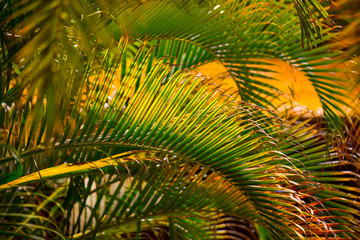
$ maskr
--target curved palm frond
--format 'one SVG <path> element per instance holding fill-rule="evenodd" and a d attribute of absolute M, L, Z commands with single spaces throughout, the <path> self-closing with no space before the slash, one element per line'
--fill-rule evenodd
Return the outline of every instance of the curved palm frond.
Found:
<path fill-rule="evenodd" d="M 299 116 L 291 119 L 289 123 L 292 127 L 287 130 L 292 134 L 297 144 L 290 143 L 286 137 L 278 146 L 288 157 L 299 160 L 293 164 L 297 167 L 306 167 L 306 170 L 313 182 L 321 183 L 321 189 L 304 189 L 303 186 L 296 186 L 297 191 L 307 192 L 307 196 L 303 200 L 315 207 L 318 211 L 327 213 L 325 218 L 339 218 L 335 221 L 330 224 L 335 232 L 342 232 L 345 238 L 351 239 L 358 238 L 359 210 L 359 190 L 356 184 L 359 180 L 360 176 L 352 168 L 359 168 L 359 162 L 355 162 L 349 159 L 343 159 L 350 157 L 349 153 L 339 151 L 335 148 L 331 148 L 328 153 L 327 133 L 325 129 L 322 129 L 321 124 L 308 124 L 310 120 L 298 122 Z"/>
<path fill-rule="evenodd" d="M 356 214 L 352 195 L 343 194 L 338 184 L 326 185 L 320 182 L 338 173 L 326 172 L 322 175 L 312 170 L 332 166 L 325 162 L 326 145 L 310 145 L 318 139 L 308 140 L 314 134 L 306 128 L 298 132 L 299 125 L 288 131 L 281 127 L 282 121 L 268 110 L 243 102 L 222 102 L 220 92 L 208 92 L 206 85 L 193 95 L 193 90 L 201 80 L 183 72 L 175 72 L 167 83 L 162 84 L 172 67 L 159 59 L 147 71 L 152 49 L 146 52 L 143 45 L 126 70 L 119 67 L 126 50 L 127 39 L 121 39 L 116 51 L 106 51 L 102 60 L 97 59 L 95 52 L 78 87 L 72 71 L 64 71 L 64 79 L 68 79 L 68 96 L 63 99 L 58 99 L 64 121 L 50 142 L 45 142 L 46 111 L 40 113 L 36 119 L 32 119 L 28 111 L 14 110 L 3 122 L 9 126 L 15 125 L 16 134 L 10 133 L 7 142 L 16 144 L 16 151 L 11 151 L 7 145 L 3 146 L 4 157 L 0 158 L 1 168 L 18 175 L 18 164 L 25 166 L 24 177 L 11 181 L 11 178 L 2 179 L 3 201 L 5 213 L 3 220 L 10 223 L 1 230 L 5 233 L 13 232 L 24 237 L 41 236 L 72 236 L 78 238 L 101 237 L 101 231 L 110 236 L 115 232 L 131 236 L 145 234 L 159 227 L 166 227 L 173 238 L 195 238 L 194 231 L 199 231 L 199 239 L 207 239 L 214 234 L 225 239 L 233 233 L 214 230 L 202 218 L 212 222 L 227 215 L 245 219 L 263 226 L 274 239 L 331 236 L 357 236 L 354 226 L 355 217 L 348 214 L 344 217 L 344 228 L 352 232 L 348 233 L 337 232 L 340 212 L 344 210 L 352 210 Z M 284 132 L 298 135 L 303 145 L 309 144 L 309 158 L 297 155 L 301 148 L 298 144 L 288 144 L 289 137 Z M 30 208 L 38 202 L 43 207 L 55 198 L 64 211 L 56 212 L 57 205 L 46 215 Z M 40 198 L 21 199 L 24 190 L 19 185 L 28 185 L 43 193 Z M 146 154 L 126 161 L 117 157 L 135 150 L 149 152 L 159 163 L 151 163 L 153 158 Z M 328 188 L 343 198 L 339 201 L 331 198 L 327 193 Z M 91 76 L 92 64 L 99 60 L 101 68 L 95 63 L 97 75 Z M 38 221 L 50 223 L 44 228 L 38 227 Z M 25 222 L 15 229 L 11 223 Z M 64 174 L 78 175 L 69 180 Z M 15 199 L 19 204 L 5 206 Z M 25 208 L 23 217 L 15 214 Z M 141 167 L 140 162 L 145 163 L 146 175 Z M 25 191 L 33 192 L 28 186 Z M 56 188 L 63 189 L 55 194 Z M 293 186 L 301 186 L 299 191 Z"/>
<path fill-rule="evenodd" d="M 182 11 L 181 6 L 174 3 L 163 3 L 157 4 L 151 2 L 125 10 L 114 11 L 115 21 L 111 29 L 115 31 L 120 28 L 122 34 L 126 33 L 140 38 L 145 36 L 157 39 L 178 39 L 201 46 L 212 54 L 216 59 L 221 61 L 227 67 L 237 83 L 240 94 L 243 100 L 252 102 L 262 105 L 272 105 L 264 96 L 275 96 L 271 80 L 276 80 L 258 72 L 270 71 L 260 65 L 269 64 L 260 59 L 264 58 L 278 58 L 291 63 L 295 67 L 304 72 L 313 84 L 321 100 L 325 114 L 331 126 L 339 131 L 344 124 L 334 111 L 341 111 L 341 106 L 349 104 L 340 99 L 347 98 L 347 93 L 335 90 L 344 88 L 344 80 L 332 75 L 337 71 L 342 70 L 332 68 L 330 72 L 328 64 L 339 62 L 335 57 L 341 53 L 330 50 L 327 44 L 304 52 L 301 46 L 301 33 L 300 28 L 295 28 L 300 24 L 293 6 L 282 2 L 261 3 L 245 1 L 237 5 L 225 4 L 217 5 L 208 12 L 198 8 L 196 4 L 192 10 Z M 323 38 L 312 36 L 314 44 L 319 44 L 335 36 L 326 29 L 322 31 Z M 156 23 L 157 28 L 152 28 L 143 23 L 152 22 Z M 304 6 L 299 6 L 300 2 L 294 5 L 304 10 Z M 254 78 L 269 79 L 265 82 Z M 184 26 L 179 29 L 173 29 L 179 25 Z M 128 17 L 129 12 L 132 17 Z M 262 35 L 258 38 L 253 37 Z"/>
<path fill-rule="evenodd" d="M 142 39 L 156 39 L 156 41 L 169 41 L 165 44 L 164 53 L 178 58 L 177 63 L 183 65 L 196 63 L 209 59 L 219 60 L 226 66 L 236 82 L 242 100 L 249 101 L 262 106 L 272 106 L 266 96 L 276 97 L 272 81 L 276 80 L 258 72 L 270 71 L 260 66 L 270 64 L 260 59 L 267 58 L 277 58 L 287 61 L 305 73 L 313 84 L 321 100 L 325 114 L 329 121 L 329 125 L 341 132 L 342 123 L 341 118 L 337 117 L 336 111 L 341 111 L 341 106 L 348 104 L 340 99 L 347 95 L 336 90 L 344 87 L 343 79 L 325 73 L 330 71 L 327 64 L 339 62 L 335 59 L 340 53 L 332 51 L 326 41 L 334 35 L 329 33 L 330 20 L 322 6 L 317 0 L 297 1 L 254 1 L 250 0 L 237 2 L 227 1 L 219 4 L 215 1 L 193 1 L 186 4 L 182 1 L 160 2 L 148 1 L 144 2 L 140 1 L 113 2 L 101 1 L 94 5 L 90 0 L 62 2 L 55 1 L 34 1 L 16 2 L 11 5 L 5 5 L 5 9 L 17 13 L 5 15 L 3 22 L 7 24 L 7 31 L 21 31 L 18 47 L 6 58 L 8 62 L 22 48 L 18 55 L 22 57 L 26 51 L 32 60 L 27 64 L 22 63 L 17 67 L 23 76 L 28 76 L 27 81 L 22 81 L 20 89 L 11 88 L 20 93 L 29 83 L 33 90 L 38 89 L 39 98 L 48 94 L 50 100 L 47 109 L 49 117 L 57 116 L 53 109 L 58 109 L 52 96 L 63 93 L 55 91 L 56 87 L 63 84 L 55 59 L 60 62 L 59 55 L 66 55 L 70 64 L 74 64 L 77 49 L 74 45 L 82 45 L 88 56 L 93 42 L 98 38 L 103 45 L 110 46 L 109 36 L 116 35 L 119 40 L 120 36 L 128 35 Z M 303 36 L 307 37 L 308 44 L 314 48 L 307 51 L 302 48 Z M 195 59 L 191 57 L 194 52 L 203 52 L 207 57 Z M 54 118 L 49 124 L 48 137 L 56 124 Z M 31 26 L 23 27 L 25 22 L 32 22 Z M 341 69 L 331 69 L 332 74 Z M 11 91 L 7 91 L 7 97 L 11 96 Z M 184 58 L 192 61 L 183 63 Z M 26 43 L 23 47 L 20 40 Z M 31 13 L 34 8 L 36 14 Z M 37 46 L 44 46 L 40 50 Z M 162 50 L 157 57 L 161 57 Z M 9 69 L 16 69 L 9 65 Z M 22 23 L 17 21 L 23 19 Z"/>

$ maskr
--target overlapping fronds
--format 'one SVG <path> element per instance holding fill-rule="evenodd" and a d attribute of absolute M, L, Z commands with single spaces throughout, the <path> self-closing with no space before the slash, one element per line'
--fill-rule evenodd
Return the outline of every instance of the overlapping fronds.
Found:
<path fill-rule="evenodd" d="M 0 238 L 59 239 L 107 239 L 112 238 L 135 239 L 205 239 L 256 238 L 253 229 L 273 239 L 360 239 L 358 135 L 358 119 L 349 120 L 347 132 L 343 133 L 343 119 L 337 115 L 352 98 L 347 93 L 349 84 L 344 74 L 338 75 L 341 52 L 335 51 L 328 44 L 335 34 L 330 29 L 331 22 L 321 4 L 316 0 L 181 1 L 113 1 L 7 0 L 1 2 L 0 61 L 2 71 L 0 81 Z M 298 117 L 290 118 L 268 108 L 276 109 L 270 99 L 277 97 L 279 93 L 272 83 L 276 78 L 269 76 L 272 64 L 264 58 L 281 60 L 305 74 L 319 95 L 327 122 L 327 130 Z M 236 84 L 237 89 L 226 89 L 193 71 L 180 71 L 214 60 L 221 61 Z M 340 132 L 341 144 L 332 146 L 326 139 L 330 130 Z M 236 98 L 229 96 L 236 91 Z"/>
<path fill-rule="evenodd" d="M 151 1 L 125 9 L 121 7 L 113 13 L 115 21 L 109 25 L 113 31 L 120 31 L 120 36 L 126 34 L 139 38 L 158 39 L 172 39 L 197 45 L 208 51 L 214 59 L 219 60 L 225 65 L 237 84 L 242 100 L 249 101 L 262 106 L 272 106 L 267 96 L 277 97 L 272 81 L 277 81 L 261 72 L 268 72 L 270 68 L 262 68 L 261 65 L 269 65 L 263 58 L 276 58 L 286 61 L 304 73 L 312 83 L 321 100 L 325 115 L 329 122 L 329 129 L 335 129 L 339 131 L 343 125 L 342 121 L 335 112 L 342 112 L 341 107 L 348 104 L 343 99 L 348 97 L 343 83 L 349 80 L 335 76 L 342 69 L 332 68 L 329 72 L 329 64 L 339 63 L 339 52 L 330 50 L 328 44 L 322 44 L 333 37 L 325 25 L 330 23 L 321 5 L 312 1 L 294 1 L 294 5 L 281 1 L 242 1 L 238 3 L 228 2 L 214 5 L 205 9 L 195 3 L 191 8 L 176 2 L 166 2 L 156 3 Z M 312 49 L 306 50 L 302 48 L 302 34 L 307 35 Z M 304 18 L 305 13 L 309 14 L 313 17 Z M 153 29 L 149 22 L 157 25 Z M 261 82 L 258 78 L 268 80 Z M 178 55 L 179 60 L 184 56 Z M 314 16 L 320 16 L 317 20 Z"/>
<path fill-rule="evenodd" d="M 310 189 L 300 185 L 293 187 L 300 192 L 307 192 L 303 200 L 316 208 L 316 211 L 325 213 L 324 218 L 328 218 L 332 223 L 330 224 L 335 232 L 341 232 L 349 239 L 355 239 L 359 237 L 353 234 L 350 229 L 358 229 L 359 221 L 359 209 L 360 205 L 359 198 L 359 190 L 357 185 L 360 175 L 354 170 L 359 168 L 359 162 L 347 159 L 353 155 L 348 152 L 344 152 L 335 147 L 331 147 L 327 153 L 328 146 L 325 129 L 320 124 L 308 123 L 311 119 L 304 121 L 298 121 L 299 116 L 290 119 L 291 126 L 288 130 L 295 139 L 296 144 L 289 142 L 287 138 L 283 139 L 281 144 L 279 144 L 281 150 L 289 157 L 298 160 L 293 164 L 297 167 L 306 167 L 306 171 L 314 182 L 321 184 L 321 190 L 316 188 Z M 330 220 L 337 218 L 337 221 Z M 350 213 L 350 218 L 346 213 Z"/>
<path fill-rule="evenodd" d="M 121 65 L 126 51 L 127 38 L 122 38 L 116 50 L 105 51 L 101 61 L 95 51 L 78 84 L 73 71 L 63 71 L 64 77 L 67 81 L 67 96 L 56 100 L 61 108 L 60 114 L 64 120 L 50 140 L 46 143 L 47 114 L 45 110 L 39 112 L 34 119 L 29 112 L 33 104 L 29 100 L 23 109 L 9 109 L 4 121 L 9 132 L 6 136 L 6 144 L 2 145 L 1 170 L 9 174 L 1 179 L 2 203 L 1 233 L 5 236 L 44 239 L 51 237 L 71 237 L 80 239 L 113 237 L 136 238 L 151 236 L 161 238 L 163 231 L 173 239 L 204 239 L 237 237 L 236 233 L 223 227 L 227 217 L 242 219 L 262 226 L 273 239 L 296 239 L 330 237 L 355 237 L 359 233 L 356 228 L 357 202 L 353 194 L 342 192 L 343 187 L 337 183 L 331 184 L 322 182 L 344 172 L 318 171 L 336 165 L 336 161 L 326 162 L 327 147 L 324 141 L 319 141 L 318 132 L 298 124 L 286 128 L 283 121 L 268 110 L 250 103 L 223 101 L 221 91 L 211 91 L 205 84 L 199 91 L 193 92 L 202 81 L 193 74 L 179 71 L 166 78 L 173 67 L 161 58 L 151 63 L 153 49 L 145 51 L 145 43 L 129 64 Z M 94 66 L 98 75 L 92 76 Z M 346 178 L 341 180 L 352 180 L 356 177 Z"/>
<path fill-rule="evenodd" d="M 99 39 L 102 45 L 107 47 L 111 45 L 110 37 L 115 35 L 117 39 L 125 35 L 141 39 L 153 39 L 152 45 L 160 43 L 164 46 L 157 56 L 170 55 L 177 58 L 176 63 L 186 67 L 211 59 L 220 60 L 226 67 L 236 82 L 242 100 L 269 107 L 272 103 L 265 96 L 276 96 L 272 82 L 276 80 L 258 72 L 270 70 L 259 66 L 269 64 L 260 59 L 267 58 L 277 58 L 287 61 L 305 73 L 313 84 L 322 102 L 325 114 L 329 121 L 329 129 L 336 129 L 341 132 L 342 121 L 335 113 L 346 103 L 341 100 L 347 94 L 337 90 L 343 88 L 343 79 L 328 74 L 328 64 L 336 62 L 335 57 L 340 54 L 331 50 L 326 43 L 333 35 L 328 33 L 331 22 L 322 6 L 317 0 L 269 1 L 248 0 L 244 1 L 224 1 L 220 3 L 216 1 L 94 1 L 83 0 L 73 1 L 14 1 L 8 0 L 2 4 L 3 12 L 2 24 L 5 33 L 2 37 L 4 56 L 3 66 L 10 72 L 19 72 L 21 81 L 11 85 L 14 76 L 8 73 L 2 86 L 6 91 L 4 101 L 9 101 L 15 92 L 19 94 L 30 85 L 31 93 L 37 93 L 40 98 L 47 96 L 47 110 L 49 118 L 47 131 L 49 137 L 56 126 L 57 112 L 56 98 L 64 93 L 56 87 L 65 84 L 57 64 L 65 57 L 70 64 L 74 65 L 79 45 L 86 53 L 81 60 L 87 59 L 93 42 Z M 311 49 L 307 50 L 302 47 L 304 40 Z M 79 66 L 76 72 L 82 72 L 83 68 Z M 333 74 L 341 69 L 332 69 Z M 259 77 L 267 81 L 260 81 L 255 78 Z M 41 106 L 42 101 L 36 103 Z"/>

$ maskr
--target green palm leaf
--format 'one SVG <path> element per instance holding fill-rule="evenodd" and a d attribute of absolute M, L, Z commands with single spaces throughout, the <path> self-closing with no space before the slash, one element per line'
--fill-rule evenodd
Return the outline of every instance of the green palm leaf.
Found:
<path fill-rule="evenodd" d="M 314 64 L 323 66 L 329 63 L 324 57 L 331 57 L 330 62 L 337 62 L 336 57 L 341 53 L 333 52 L 325 42 L 333 36 L 325 26 L 331 23 L 321 4 L 314 0 L 300 1 L 254 1 L 250 0 L 238 2 L 227 1 L 220 4 L 213 1 L 185 3 L 183 1 L 159 2 L 150 1 L 146 2 L 133 1 L 110 3 L 99 1 L 95 5 L 90 1 L 72 1 L 64 3 L 55 1 L 35 1 L 15 2 L 9 10 L 10 4 L 4 6 L 10 13 L 13 9 L 17 13 L 5 15 L 4 23 L 10 21 L 6 26 L 9 31 L 19 31 L 25 29 L 22 37 L 27 43 L 23 46 L 19 44 L 5 60 L 9 63 L 16 53 L 20 56 L 29 51 L 29 62 L 20 64 L 21 76 L 29 80 L 21 82 L 22 89 L 11 89 L 20 92 L 30 84 L 33 93 L 38 88 L 40 97 L 48 96 L 47 110 L 49 119 L 48 138 L 55 126 L 57 114 L 51 109 L 60 109 L 52 95 L 65 94 L 54 90 L 65 83 L 55 61 L 61 61 L 60 56 L 66 54 L 69 64 L 75 65 L 76 46 L 80 44 L 89 56 L 92 44 L 97 37 L 106 46 L 111 46 L 109 36 L 116 35 L 117 39 L 125 35 L 145 39 L 154 39 L 155 44 L 162 41 L 169 41 L 164 46 L 164 53 L 177 57 L 179 65 L 188 66 L 212 59 L 220 60 L 226 67 L 236 82 L 242 99 L 263 106 L 272 106 L 266 95 L 276 97 L 275 88 L 271 82 L 275 80 L 253 71 L 269 71 L 253 65 L 269 65 L 260 59 L 267 58 L 279 58 L 292 64 L 306 74 L 312 82 L 322 101 L 324 111 L 329 123 L 329 129 L 335 128 L 339 133 L 343 124 L 340 118 L 335 114 L 345 102 L 338 100 L 347 95 L 337 91 L 344 85 L 340 78 L 330 78 L 325 72 L 329 72 L 328 67 L 313 68 Z M 303 36 L 307 37 L 307 43 L 314 48 L 307 51 L 302 48 Z M 199 54 L 199 58 L 195 59 L 191 57 L 195 52 Z M 23 28 L 28 21 L 33 24 Z M 266 82 L 255 79 L 255 77 L 267 80 Z M 163 57 L 161 49 L 157 57 Z M 32 14 L 32 9 L 36 9 L 36 14 Z M 333 84 L 330 89 L 327 84 Z M 6 100 L 12 91 L 8 92 Z M 39 50 L 36 46 L 43 46 Z M 81 71 L 82 67 L 76 70 Z"/>
<path fill-rule="evenodd" d="M 343 218 L 342 211 L 355 211 L 356 202 L 352 200 L 354 196 L 343 193 L 338 184 L 326 185 L 321 182 L 338 175 L 337 171 L 319 173 L 315 170 L 332 167 L 333 162 L 326 163 L 326 144 L 311 145 L 318 137 L 311 129 L 297 125 L 287 130 L 281 126 L 282 121 L 266 109 L 240 102 L 218 104 L 222 97 L 220 93 L 211 91 L 205 86 L 198 92 L 192 93 L 201 80 L 183 72 L 175 72 L 167 83 L 162 83 L 172 68 L 160 59 L 148 67 L 152 49 L 146 52 L 142 46 L 127 69 L 118 69 L 126 50 L 127 39 L 121 39 L 116 51 L 106 51 L 99 67 L 94 63 L 98 75 L 90 76 L 93 64 L 91 60 L 78 87 L 71 71 L 63 73 L 69 87 L 67 97 L 58 101 L 67 101 L 61 112 L 65 120 L 49 143 L 45 142 L 46 112 L 41 113 L 34 120 L 27 111 L 14 111 L 12 121 L 5 119 L 6 124 L 19 126 L 24 122 L 18 136 L 23 140 L 17 144 L 17 153 L 12 155 L 7 150 L 0 160 L 3 168 L 17 175 L 16 160 L 26 166 L 24 177 L 8 182 L 3 181 L 1 187 L 4 193 L 3 204 L 14 198 L 19 204 L 5 209 L 6 217 L 2 220 L 9 223 L 24 222 L 18 227 L 9 226 L 2 229 L 4 233 L 13 232 L 25 237 L 40 236 L 72 236 L 78 238 L 101 237 L 101 232 L 113 237 L 115 231 L 122 237 L 140 236 L 159 227 L 168 227 L 171 238 L 197 239 L 193 232 L 199 232 L 199 239 L 208 239 L 215 234 L 226 239 L 232 232 L 212 231 L 203 218 L 209 222 L 227 215 L 245 219 L 263 226 L 274 239 L 289 238 L 305 238 L 302 236 L 356 236 L 355 217 L 348 214 Z M 26 209 L 25 214 L 16 218 L 16 212 L 38 202 L 44 209 L 53 198 L 60 204 L 53 207 L 43 220 L 38 210 Z M 33 199 L 25 200 L 15 191 L 20 191 L 22 185 L 34 187 L 36 191 L 44 191 L 40 200 Z M 294 134 L 302 144 L 308 147 L 308 157 L 298 153 L 305 148 L 298 144 L 289 144 L 289 134 Z M 146 153 L 126 160 L 123 156 L 131 154 L 133 150 L 140 150 Z M 45 228 L 37 227 L 39 219 L 50 222 Z M 339 222 L 346 223 L 338 229 L 347 229 L 349 233 L 337 232 Z M 8 142 L 15 142 L 14 136 L 10 135 Z M 336 195 L 328 195 L 327 189 L 334 191 Z M 341 196 L 342 200 L 333 199 L 333 196 Z M 62 205 L 64 211 L 56 212 Z M 68 175 L 76 175 L 69 180 Z M 300 190 L 292 188 L 300 185 Z M 162 164 L 153 163 L 154 159 Z"/>
<path fill-rule="evenodd" d="M 112 32 L 120 31 L 120 36 L 126 34 L 140 38 L 157 39 L 175 39 L 174 46 L 177 41 L 189 42 L 206 50 L 213 59 L 221 61 L 226 67 L 236 82 L 242 100 L 252 102 L 262 106 L 273 106 L 266 96 L 276 97 L 275 88 L 271 82 L 276 80 L 258 72 L 266 72 L 270 70 L 257 66 L 270 64 L 263 61 L 264 58 L 276 58 L 288 62 L 293 66 L 304 72 L 312 83 L 321 100 L 324 112 L 329 124 L 329 129 L 334 129 L 340 133 L 344 124 L 335 112 L 340 112 L 345 115 L 340 107 L 349 105 L 341 99 L 348 98 L 344 83 L 349 80 L 328 76 L 329 70 L 327 64 L 333 64 L 340 61 L 335 58 L 341 53 L 330 50 L 330 45 L 326 45 L 306 51 L 302 48 L 302 35 L 306 35 L 310 44 L 315 46 L 335 36 L 321 26 L 325 21 L 329 25 L 329 20 L 326 13 L 318 3 L 310 1 L 307 3 L 294 0 L 295 9 L 286 2 L 269 2 L 246 1 L 238 4 L 228 3 L 218 5 L 214 4 L 214 8 L 202 8 L 195 4 L 191 9 L 183 9 L 181 4 L 173 3 L 156 3 L 151 2 L 132 7 L 121 8 L 113 13 L 115 21 L 109 25 Z M 310 17 L 310 21 L 305 18 L 305 13 L 315 16 L 316 11 L 321 17 L 317 19 Z M 156 22 L 156 28 L 152 28 L 145 23 Z M 332 69 L 331 74 L 341 69 Z M 255 78 L 266 79 L 266 83 Z M 175 55 L 181 59 L 184 55 Z M 302 26 L 301 30 L 294 26 Z M 183 28 L 175 29 L 177 25 Z M 338 89 L 345 89 L 339 92 Z"/>

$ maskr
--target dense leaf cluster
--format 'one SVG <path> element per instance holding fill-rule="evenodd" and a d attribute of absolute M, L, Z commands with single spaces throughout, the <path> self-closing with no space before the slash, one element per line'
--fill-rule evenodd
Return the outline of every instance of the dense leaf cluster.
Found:
<path fill-rule="evenodd" d="M 336 73 L 344 70 L 331 67 L 343 61 L 342 53 L 332 47 L 331 40 L 337 34 L 330 28 L 331 22 L 324 8 L 317 0 L 161 1 L 28 0 L 22 1 L 8 0 L 0 3 L 1 10 L 0 149 L 0 237 L 6 239 L 306 239 L 356 239 L 360 237 L 359 223 L 358 180 L 358 141 L 357 120 L 349 121 L 348 129 L 340 116 L 351 97 L 347 94 L 349 80 Z M 278 80 L 268 76 L 270 62 L 264 59 L 281 59 L 306 75 L 314 87 L 322 103 L 325 125 L 280 111 L 271 100 L 282 94 L 271 83 Z M 237 89 L 225 89 L 213 83 L 213 79 L 196 72 L 194 68 L 210 61 L 221 61 L 236 84 Z"/>

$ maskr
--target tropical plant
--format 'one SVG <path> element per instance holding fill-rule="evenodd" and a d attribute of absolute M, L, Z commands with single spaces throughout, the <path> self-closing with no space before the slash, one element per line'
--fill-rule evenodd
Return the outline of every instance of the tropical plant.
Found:
<path fill-rule="evenodd" d="M 355 239 L 360 238 L 358 201 L 359 187 L 356 183 L 360 176 L 351 168 L 358 167 L 357 152 L 338 147 L 331 138 L 344 139 L 355 130 L 347 131 L 341 114 L 352 99 L 347 93 L 349 82 L 334 65 L 344 60 L 341 52 L 333 50 L 331 40 L 336 34 L 325 9 L 327 5 L 316 0 L 166 1 L 22 0 L 1 1 L 1 33 L 0 136 L 1 140 L 0 172 L 0 236 L 4 239 L 293 239 Z M 316 123 L 311 119 L 278 110 L 272 99 L 281 95 L 272 82 L 277 80 L 267 74 L 273 65 L 269 59 L 281 59 L 306 75 L 318 94 L 324 111 L 324 122 Z M 214 81 L 193 69 L 210 61 L 220 61 L 238 87 L 226 89 Z"/>

